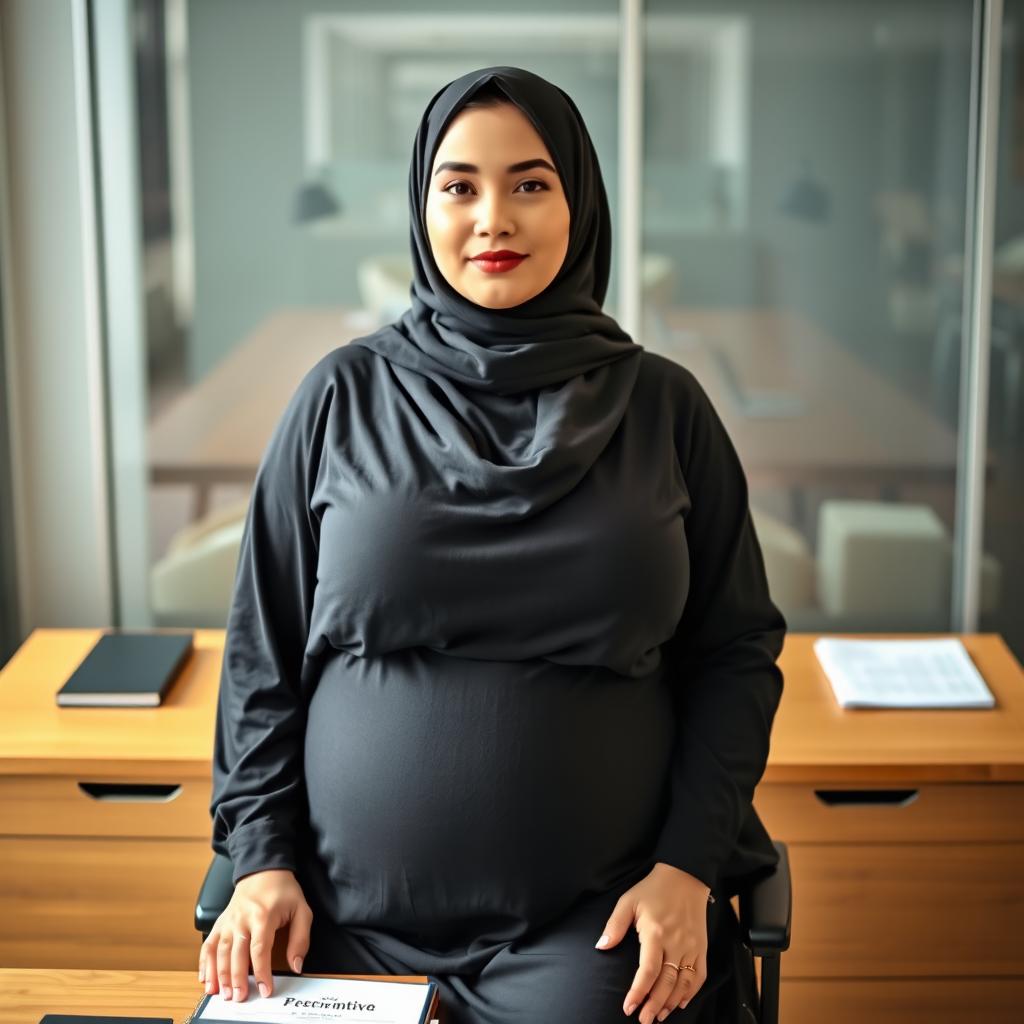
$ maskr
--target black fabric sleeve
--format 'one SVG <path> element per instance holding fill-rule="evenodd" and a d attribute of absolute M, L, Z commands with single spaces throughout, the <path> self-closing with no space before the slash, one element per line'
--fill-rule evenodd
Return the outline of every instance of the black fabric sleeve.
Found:
<path fill-rule="evenodd" d="M 216 715 L 212 767 L 212 849 L 232 859 L 235 884 L 242 876 L 272 868 L 296 869 L 297 840 L 309 822 L 302 763 L 306 714 L 302 680 L 317 573 L 319 523 L 308 503 L 319 467 L 323 417 L 328 401 L 317 365 L 302 381 L 277 424 L 261 460 L 251 494 L 242 537 L 226 631 Z"/>
<path fill-rule="evenodd" d="M 770 597 L 763 556 L 750 513 L 747 481 L 737 453 L 710 399 L 690 371 L 686 371 L 690 395 L 677 434 L 677 451 L 691 503 L 684 520 L 690 559 L 688 599 L 675 634 L 665 646 L 673 681 L 678 725 L 671 770 L 669 810 L 656 845 L 655 860 L 681 868 L 715 889 L 751 808 L 754 790 L 766 767 L 772 722 L 783 692 L 783 675 L 777 663 L 788 624 Z"/>

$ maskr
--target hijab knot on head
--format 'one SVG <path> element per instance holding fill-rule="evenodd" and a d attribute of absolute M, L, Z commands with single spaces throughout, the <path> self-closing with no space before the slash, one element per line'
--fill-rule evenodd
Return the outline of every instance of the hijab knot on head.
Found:
<path fill-rule="evenodd" d="M 552 385 L 638 353 L 641 349 L 602 308 L 610 273 L 612 235 L 610 212 L 596 152 L 576 104 L 562 89 L 533 73 L 516 67 L 496 66 L 468 73 L 445 86 L 429 101 L 415 136 L 408 185 L 411 246 L 414 276 L 410 291 L 411 307 L 394 323 L 352 343 L 373 349 L 392 363 L 426 375 L 440 375 L 462 386 L 502 395 Z M 465 104 L 490 82 L 526 115 L 553 156 L 571 213 L 567 255 L 556 277 L 543 291 L 513 308 L 495 309 L 478 305 L 451 286 L 437 267 L 427 234 L 425 213 L 433 161 L 444 132 Z"/>

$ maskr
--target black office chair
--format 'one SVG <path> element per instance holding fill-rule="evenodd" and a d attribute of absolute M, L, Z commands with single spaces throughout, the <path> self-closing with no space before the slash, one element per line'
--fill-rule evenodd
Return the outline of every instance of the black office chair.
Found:
<path fill-rule="evenodd" d="M 778 1015 L 781 954 L 790 946 L 792 901 L 791 882 L 787 845 L 783 842 L 773 841 L 780 859 L 773 873 L 753 882 L 749 888 L 739 892 L 739 916 L 742 940 L 754 958 L 760 958 L 760 991 L 751 1021 L 755 1024 L 777 1024 Z M 202 885 L 195 911 L 195 926 L 205 940 L 214 924 L 229 902 L 233 891 L 232 879 L 233 867 L 229 858 L 215 854 Z"/>

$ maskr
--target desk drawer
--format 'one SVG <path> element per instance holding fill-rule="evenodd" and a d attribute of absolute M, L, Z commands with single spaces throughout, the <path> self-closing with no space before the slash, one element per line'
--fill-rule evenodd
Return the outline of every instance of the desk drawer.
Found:
<path fill-rule="evenodd" d="M 35 967 L 196 971 L 201 937 L 194 927 L 194 909 L 199 890 L 213 853 L 201 840 L 72 838 L 0 838 L 3 883 L 0 887 L 0 963 L 9 967 Z"/>
<path fill-rule="evenodd" d="M 209 811 L 211 784 L 209 780 L 168 781 L 162 784 L 107 776 L 80 778 L 57 776 L 2 776 L 0 780 L 0 835 L 39 836 L 104 836 L 190 838 L 209 840 L 212 826 Z"/>
<path fill-rule="evenodd" d="M 783 956 L 783 971 L 790 978 L 1006 977 L 1023 975 L 1020 948 L 1020 909 L 1024 904 L 1024 843 L 967 844 L 792 844 L 788 848 L 793 884 L 793 931 L 791 948 Z"/>
<path fill-rule="evenodd" d="M 765 783 L 756 788 L 754 805 L 771 836 L 787 842 L 1024 842 L 1024 783 L 950 783 L 879 787 Z"/>

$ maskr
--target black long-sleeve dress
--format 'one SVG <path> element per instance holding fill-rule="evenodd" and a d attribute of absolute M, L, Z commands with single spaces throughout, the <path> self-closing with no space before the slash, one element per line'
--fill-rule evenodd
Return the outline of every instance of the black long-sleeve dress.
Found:
<path fill-rule="evenodd" d="M 542 508 L 509 493 L 474 502 L 438 456 L 451 441 L 424 427 L 421 402 L 411 402 L 385 359 L 351 344 L 330 352 L 306 374 L 278 423 L 259 467 L 246 519 L 227 630 L 214 741 L 211 845 L 234 862 L 234 880 L 268 867 L 296 870 L 319 930 L 351 930 L 421 973 L 479 971 L 500 950 L 554 923 L 583 897 L 622 889 L 660 861 L 682 868 L 727 898 L 743 877 L 776 863 L 775 852 L 750 802 L 768 757 L 770 731 L 784 681 L 776 662 L 787 627 L 769 592 L 740 460 L 714 408 L 690 370 L 644 350 L 624 416 L 605 446 Z M 531 440 L 528 428 L 500 435 L 483 420 L 466 425 L 483 460 L 524 458 Z M 525 425 L 538 396 L 518 397 Z"/>

